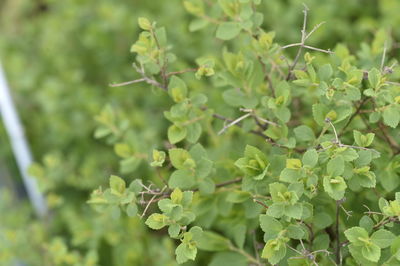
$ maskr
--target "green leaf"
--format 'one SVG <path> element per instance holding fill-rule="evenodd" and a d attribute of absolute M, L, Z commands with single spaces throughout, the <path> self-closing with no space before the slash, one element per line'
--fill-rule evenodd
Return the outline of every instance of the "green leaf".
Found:
<path fill-rule="evenodd" d="M 159 151 L 154 149 L 152 155 L 153 161 L 149 164 L 153 167 L 160 167 L 162 166 L 164 162 L 166 157 L 166 153 L 163 151 Z"/>
<path fill-rule="evenodd" d="M 109 182 L 110 188 L 112 193 L 116 195 L 121 195 L 125 192 L 126 186 L 126 185 L 125 181 L 121 178 L 117 176 L 113 175 L 111 175 Z"/>
<path fill-rule="evenodd" d="M 258 103 L 258 99 L 255 97 L 251 97 L 247 95 L 242 91 L 238 89 L 229 89 L 225 91 L 224 90 L 223 96 L 222 94 L 224 100 L 228 105 L 236 107 L 252 108 L 256 107 Z"/>
<path fill-rule="evenodd" d="M 367 147 L 371 145 L 374 139 L 375 134 L 371 133 L 369 133 L 366 135 L 362 135 L 361 132 L 357 131 L 358 130 L 353 130 L 354 139 L 357 145 L 361 147 Z"/>
<path fill-rule="evenodd" d="M 177 170 L 172 173 L 168 182 L 169 187 L 172 188 L 188 189 L 192 188 L 195 184 L 195 178 L 192 171 L 191 171 L 187 169 L 180 169 L 182 170 Z"/>
<path fill-rule="evenodd" d="M 319 230 L 326 228 L 333 224 L 333 220 L 331 216 L 325 212 L 317 212 L 313 218 L 313 225 Z"/>
<path fill-rule="evenodd" d="M 286 162 L 286 168 L 291 169 L 300 169 L 302 166 L 302 162 L 298 159 L 287 159 Z"/>
<path fill-rule="evenodd" d="M 311 168 L 316 166 L 318 162 L 318 153 L 315 149 L 311 149 L 307 151 L 306 151 L 303 156 L 302 160 L 303 164 L 308 166 L 311 167 Z"/>
<path fill-rule="evenodd" d="M 325 176 L 323 180 L 323 184 L 325 192 L 327 192 L 329 196 L 336 200 L 341 200 L 344 196 L 347 185 L 343 178 L 344 177 L 339 176 L 333 177 Z"/>
<path fill-rule="evenodd" d="M 146 18 L 142 17 L 139 17 L 138 20 L 139 27 L 144 30 L 151 30 L 152 26 L 150 21 Z"/>
<path fill-rule="evenodd" d="M 238 253 L 234 252 L 219 252 L 215 254 L 211 260 L 210 264 L 207 266 L 248 266 L 247 259 L 242 255 Z"/>
<path fill-rule="evenodd" d="M 380 83 L 381 78 L 381 74 L 379 70 L 375 68 L 372 68 L 368 73 L 368 80 L 370 85 L 373 89 L 377 89 Z"/>
<path fill-rule="evenodd" d="M 169 83 L 168 88 L 168 92 L 173 100 L 177 103 L 182 102 L 187 96 L 187 88 L 186 84 L 183 80 L 176 76 L 172 76 Z"/>
<path fill-rule="evenodd" d="M 263 231 L 267 234 L 269 239 L 274 238 L 283 230 L 283 227 L 281 223 L 276 219 L 267 215 L 260 215 L 259 219 L 260 221 L 260 226 Z"/>
<path fill-rule="evenodd" d="M 329 161 L 327 165 L 327 173 L 331 176 L 337 176 L 343 174 L 344 170 L 344 160 L 342 156 L 337 156 Z"/>
<path fill-rule="evenodd" d="M 176 248 L 175 252 L 177 261 L 179 265 L 180 264 L 187 262 L 189 260 L 194 260 L 196 256 L 197 252 L 197 250 L 196 246 L 192 244 L 182 243 Z"/>
<path fill-rule="evenodd" d="M 193 19 L 189 24 L 189 30 L 190 32 L 194 32 L 204 28 L 205 27 L 210 23 L 207 20 L 203 19 Z"/>
<path fill-rule="evenodd" d="M 292 224 L 287 227 L 287 234 L 289 238 L 296 239 L 304 239 L 306 235 L 305 231 L 303 229 L 300 225 L 294 225 Z"/>
<path fill-rule="evenodd" d="M 369 216 L 365 215 L 360 219 L 359 223 L 360 227 L 362 227 L 367 230 L 368 233 L 372 232 L 372 231 L 374 224 L 373 220 L 369 217 Z"/>
<path fill-rule="evenodd" d="M 322 81 L 328 81 L 330 77 L 331 77 L 333 72 L 332 67 L 330 64 L 326 64 L 322 66 L 321 66 L 318 71 L 318 76 L 321 82 Z"/>
<path fill-rule="evenodd" d="M 217 26 L 216 37 L 222 40 L 230 40 L 234 38 L 240 33 L 241 29 L 240 24 L 236 22 L 223 22 Z"/>
<path fill-rule="evenodd" d="M 145 224 L 151 228 L 151 229 L 158 230 L 166 226 L 167 224 L 167 218 L 166 216 L 162 214 L 155 213 L 151 215 L 150 215 L 146 221 Z"/>
<path fill-rule="evenodd" d="M 289 217 L 296 219 L 301 219 L 303 212 L 303 205 L 299 203 L 297 203 L 293 205 L 286 205 L 285 207 L 284 214 Z"/>
<path fill-rule="evenodd" d="M 395 257 L 398 260 L 400 260 L 400 236 L 397 236 L 393 241 L 390 248 L 391 252 Z"/>
<path fill-rule="evenodd" d="M 198 246 L 198 248 L 207 251 L 220 251 L 229 250 L 230 244 L 231 246 L 229 239 L 226 238 L 220 235 L 213 232 L 208 231 L 204 231 L 202 235 L 198 241 L 197 240 Z"/>
<path fill-rule="evenodd" d="M 233 239 L 236 246 L 242 249 L 243 249 L 244 244 L 245 242 L 247 226 L 243 224 L 237 224 L 232 228 L 233 230 Z"/>
<path fill-rule="evenodd" d="M 364 245 L 361 250 L 362 254 L 366 259 L 371 261 L 376 262 L 380 259 L 381 254 L 381 250 L 378 245 L 372 244 L 370 245 Z"/>
<path fill-rule="evenodd" d="M 180 148 L 173 148 L 168 151 L 169 153 L 169 157 L 172 164 L 176 169 L 183 169 L 187 168 L 188 165 L 192 165 L 195 164 L 188 151 L 185 150 Z M 193 163 L 190 162 L 192 161 Z"/>
<path fill-rule="evenodd" d="M 136 216 L 136 215 L 138 211 L 137 205 L 133 203 L 130 203 L 127 208 L 126 210 L 127 214 L 129 217 L 133 217 Z"/>
<path fill-rule="evenodd" d="M 390 246 L 394 240 L 396 236 L 392 233 L 389 231 L 384 229 L 380 229 L 372 234 L 371 237 L 371 241 L 375 244 L 381 248 L 385 248 Z"/>
<path fill-rule="evenodd" d="M 301 179 L 301 176 L 300 171 L 299 171 L 296 169 L 291 169 L 285 168 L 285 170 L 284 168 L 280 174 L 279 180 L 285 182 L 292 183 L 297 182 L 300 177 Z"/>
<path fill-rule="evenodd" d="M 350 242 L 356 246 L 363 246 L 367 243 L 366 242 L 364 242 L 369 240 L 369 236 L 367 231 L 364 228 L 360 227 L 352 227 L 352 228 L 346 230 L 344 233 L 346 237 Z"/>
<path fill-rule="evenodd" d="M 176 224 L 171 224 L 168 228 L 168 232 L 170 237 L 175 238 L 177 238 L 179 234 L 181 229 L 180 225 L 175 223 Z"/>
<path fill-rule="evenodd" d="M 114 145 L 114 150 L 117 155 L 122 158 L 127 158 L 131 156 L 132 156 L 132 151 L 129 145 L 125 143 L 118 143 Z"/>
<path fill-rule="evenodd" d="M 179 127 L 175 125 L 171 125 L 168 129 L 168 139 L 171 144 L 175 144 L 181 141 L 186 137 L 187 133 L 187 128 L 185 127 Z"/>
<path fill-rule="evenodd" d="M 241 203 L 251 198 L 251 193 L 244 191 L 236 190 L 228 193 L 228 195 L 226 199 L 228 202 L 237 203 Z"/>
<path fill-rule="evenodd" d="M 270 239 L 272 240 L 268 240 L 262 252 L 262 253 L 261 257 L 267 259 L 273 265 L 277 264 L 285 257 L 286 253 L 286 243 L 278 239 Z"/>
<path fill-rule="evenodd" d="M 384 110 L 383 113 L 383 119 L 385 124 L 393 128 L 396 128 L 399 123 L 400 119 L 400 113 L 398 107 L 394 106 L 390 106 Z"/>
<path fill-rule="evenodd" d="M 170 198 L 171 198 L 172 203 L 176 204 L 180 204 L 183 198 L 183 194 L 181 190 L 179 188 L 175 188 L 171 194 Z"/>

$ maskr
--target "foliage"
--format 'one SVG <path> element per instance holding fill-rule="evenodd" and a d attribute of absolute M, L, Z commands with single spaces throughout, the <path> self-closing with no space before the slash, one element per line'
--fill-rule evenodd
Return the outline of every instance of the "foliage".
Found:
<path fill-rule="evenodd" d="M 56 151 L 31 167 L 31 173 L 38 178 L 51 209 L 58 214 L 49 231 L 39 222 L 18 221 L 17 224 L 28 224 L 36 237 L 13 256 L 0 256 L 6 262 L 22 257 L 23 250 L 45 251 L 48 265 L 175 265 L 175 261 L 189 265 L 336 265 L 399 265 L 399 237 L 400 197 L 398 193 L 400 167 L 398 126 L 400 114 L 400 92 L 393 54 L 395 43 L 384 28 L 376 30 L 371 45 L 365 44 L 355 53 L 353 43 L 336 45 L 328 35 L 335 31 L 335 20 L 326 19 L 328 25 L 312 24 L 319 10 L 304 8 L 303 30 L 297 21 L 291 23 L 282 17 L 283 12 L 270 12 L 284 9 L 284 1 L 236 0 L 205 1 L 185 0 L 182 5 L 190 15 L 165 11 L 171 22 L 178 18 L 192 33 L 185 32 L 144 17 L 138 18 L 140 34 L 129 50 L 135 55 L 133 68 L 138 78 L 128 82 L 111 84 L 112 88 L 102 93 L 96 92 L 95 85 L 130 77 L 130 71 L 114 74 L 128 62 L 122 52 L 111 59 L 101 54 L 96 58 L 86 58 L 85 49 L 77 49 L 72 62 L 56 61 L 59 68 L 75 66 L 81 60 L 91 60 L 96 67 L 93 72 L 79 70 L 63 73 L 59 81 L 44 76 L 45 91 L 34 100 L 45 117 L 36 127 L 54 122 L 50 137 L 33 146 L 37 153 L 48 145 Z M 101 29 L 93 28 L 83 32 L 84 43 L 99 43 L 105 46 L 103 53 L 111 52 L 110 37 L 101 35 Z M 129 18 L 129 12 L 121 6 L 117 15 L 107 12 L 110 3 L 101 0 L 97 11 L 108 19 L 123 20 Z M 55 89 L 65 76 L 72 76 L 73 83 L 83 89 L 74 95 Z M 24 241 L 24 230 L 0 228 L 1 233 L 17 234 L 21 239 L 6 236 L 4 243 L 17 245 Z M 106 189 L 100 187 L 92 192 L 88 200 L 88 191 L 106 183 L 105 176 L 111 176 Z M 25 259 L 33 265 L 42 265 L 40 256 Z M 364 30 L 377 27 L 366 24 L 353 38 L 363 36 Z M 85 120 L 96 112 L 95 129 Z M 34 129 L 29 137 L 35 139 L 45 134 Z M 58 102 L 44 101 L 47 94 L 54 94 Z M 268 31 L 266 25 L 274 25 L 275 16 L 279 17 L 279 25 Z M 383 1 L 382 10 L 389 10 L 394 3 Z M 283 36 L 288 23 L 295 32 Z M 64 22 L 52 17 L 44 17 L 45 22 Z M 167 11 L 176 5 L 162 4 Z M 132 33 L 127 28 L 120 38 Z M 8 246 L 4 249 L 13 252 L 17 248 Z M 115 157 L 104 144 L 112 146 Z M 346 27 L 336 38 L 345 36 Z M 349 17 L 353 6 L 347 3 Z M 68 152 L 70 145 L 80 148 Z M 292 10 L 300 14 L 298 5 Z M 76 21 L 71 28 L 82 25 Z M 74 109 L 74 115 L 65 114 Z"/>

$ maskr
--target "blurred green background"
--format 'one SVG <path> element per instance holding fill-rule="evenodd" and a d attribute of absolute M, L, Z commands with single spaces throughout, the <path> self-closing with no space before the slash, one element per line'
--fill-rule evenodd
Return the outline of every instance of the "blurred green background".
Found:
<path fill-rule="evenodd" d="M 131 136 L 132 144 L 138 150 L 147 150 L 165 137 L 166 123 L 148 123 L 148 121 L 161 121 L 166 100 L 156 96 L 157 92 L 142 84 L 128 87 L 110 88 L 109 84 L 133 79 L 138 76 L 131 67 L 134 57 L 128 51 L 138 35 L 137 17 L 144 16 L 166 27 L 172 50 L 179 59 L 173 66 L 178 70 L 193 66 L 195 58 L 213 53 L 218 54 L 224 44 L 210 37 L 216 29 L 212 27 L 189 33 L 188 26 L 193 17 L 185 11 L 181 0 L 64 0 L 0 0 L 0 57 L 37 164 L 32 168 L 51 209 L 51 216 L 43 221 L 36 219 L 24 194 L 19 175 L 3 125 L 0 120 L 0 265 L 12 265 L 17 262 L 31 265 L 174 265 L 174 243 L 169 239 L 148 231 L 139 219 L 122 219 L 115 221 L 106 216 L 99 216 L 86 204 L 90 191 L 107 182 L 109 174 L 120 172 L 119 159 L 108 144 L 93 137 L 96 126 L 95 117 L 107 104 L 114 107 L 119 116 L 128 120 L 131 127 L 135 129 Z M 265 19 L 264 28 L 268 31 L 275 31 L 277 40 L 282 45 L 299 41 L 303 1 L 309 8 L 309 27 L 326 20 L 325 25 L 310 38 L 310 45 L 326 49 L 333 48 L 339 43 L 344 43 L 355 53 L 363 49 L 362 42 L 369 43 L 380 28 L 390 33 L 394 41 L 391 48 L 399 48 L 400 29 L 394 25 L 400 25 L 400 0 L 264 0 L 261 6 Z M 135 176 L 146 176 L 148 168 L 139 161 L 134 163 Z M 191 81 L 194 88 L 210 85 L 203 81 Z M 208 260 L 206 256 L 191 265 L 206 265 Z M 391 49 L 391 56 L 398 56 L 398 49 Z"/>

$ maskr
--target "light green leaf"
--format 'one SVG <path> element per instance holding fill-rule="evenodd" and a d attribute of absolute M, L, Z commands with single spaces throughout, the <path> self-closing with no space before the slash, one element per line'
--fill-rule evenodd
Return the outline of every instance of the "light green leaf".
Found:
<path fill-rule="evenodd" d="M 241 29 L 240 24 L 236 22 L 223 22 L 217 26 L 216 37 L 222 40 L 230 40 L 234 38 L 240 33 Z"/>
<path fill-rule="evenodd" d="M 344 233 L 346 237 L 350 242 L 356 246 L 363 246 L 367 243 L 366 242 L 364 242 L 369 240 L 369 236 L 367 231 L 364 228 L 360 227 L 353 227 L 351 228 L 346 230 Z"/>
<path fill-rule="evenodd" d="M 385 248 L 390 246 L 394 240 L 396 236 L 391 232 L 387 230 L 383 229 L 380 229 L 372 234 L 371 237 L 371 241 L 375 244 L 381 248 Z"/>
<path fill-rule="evenodd" d="M 110 188 L 112 193 L 116 195 L 122 195 L 124 192 L 126 188 L 126 184 L 125 181 L 121 178 L 117 176 L 113 175 L 111 175 L 109 182 Z"/>
<path fill-rule="evenodd" d="M 307 151 L 306 151 L 303 156 L 302 160 L 303 164 L 308 166 L 311 167 L 311 168 L 316 166 L 318 162 L 318 153 L 315 149 L 311 149 Z"/>
<path fill-rule="evenodd" d="M 158 230 L 166 226 L 167 224 L 167 219 L 168 219 L 165 215 L 156 213 L 153 213 L 153 214 L 149 216 L 145 223 L 147 225 L 152 229 Z"/>
<path fill-rule="evenodd" d="M 315 135 L 311 128 L 305 125 L 303 125 L 296 127 L 294 130 L 295 135 L 297 140 L 302 141 L 314 141 L 315 139 Z"/>
<path fill-rule="evenodd" d="M 181 141 L 186 137 L 187 133 L 187 128 L 185 127 L 179 127 L 175 125 L 171 125 L 168 129 L 168 139 L 171 144 L 175 144 Z"/>

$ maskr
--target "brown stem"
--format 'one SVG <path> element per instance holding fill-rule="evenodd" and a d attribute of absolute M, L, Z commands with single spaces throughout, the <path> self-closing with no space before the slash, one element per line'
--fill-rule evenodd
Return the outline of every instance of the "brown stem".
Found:
<path fill-rule="evenodd" d="M 336 242 L 336 247 L 335 251 L 336 263 L 338 265 L 340 265 L 341 260 L 340 255 L 340 251 L 341 245 L 340 240 L 339 223 L 340 205 L 341 203 L 338 201 L 336 201 L 336 222 L 335 226 Z"/>

